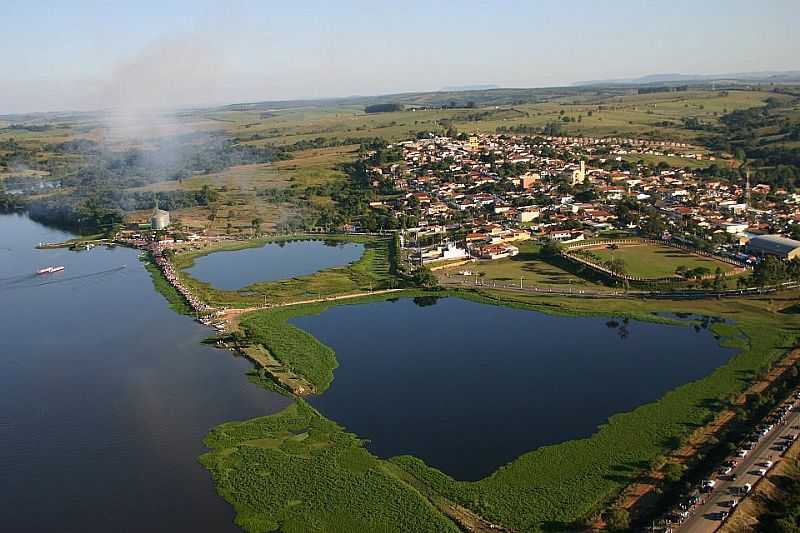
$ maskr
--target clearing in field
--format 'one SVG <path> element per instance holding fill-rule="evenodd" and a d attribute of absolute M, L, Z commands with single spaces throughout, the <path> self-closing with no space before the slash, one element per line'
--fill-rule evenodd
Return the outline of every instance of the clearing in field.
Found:
<path fill-rule="evenodd" d="M 719 267 L 723 274 L 735 270 L 734 266 L 712 258 L 697 255 L 675 248 L 663 245 L 651 244 L 641 244 L 637 245 L 624 245 L 614 249 L 607 247 L 590 248 L 591 253 L 603 262 L 621 259 L 625 265 L 625 270 L 628 275 L 643 278 L 663 278 L 675 275 L 678 268 L 682 266 L 688 269 L 707 268 L 712 275 Z"/>

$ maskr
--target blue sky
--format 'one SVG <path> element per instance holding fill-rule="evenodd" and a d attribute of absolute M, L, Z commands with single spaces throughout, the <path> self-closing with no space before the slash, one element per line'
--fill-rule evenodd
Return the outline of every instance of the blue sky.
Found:
<path fill-rule="evenodd" d="M 0 112 L 94 108 L 123 105 L 136 98 L 141 105 L 187 105 L 252 100 L 322 97 L 438 89 L 450 85 L 483 84 L 522 87 L 566 84 L 581 80 L 632 77 L 664 72 L 701 73 L 800 69 L 800 38 L 792 33 L 800 21 L 796 0 L 612 1 L 551 1 L 365 2 L 357 1 L 315 2 L 140 0 L 136 2 L 0 0 L 2 37 L 0 47 Z"/>

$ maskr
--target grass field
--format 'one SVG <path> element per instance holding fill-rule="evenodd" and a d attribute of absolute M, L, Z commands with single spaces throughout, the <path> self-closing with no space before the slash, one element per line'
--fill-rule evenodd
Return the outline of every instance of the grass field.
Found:
<path fill-rule="evenodd" d="M 499 282 L 519 284 L 521 277 L 525 286 L 562 288 L 571 287 L 591 288 L 595 290 L 603 290 L 605 286 L 572 274 L 542 259 L 539 254 L 541 246 L 533 241 L 522 241 L 514 244 L 520 249 L 519 255 L 513 257 L 491 261 L 480 261 L 476 263 L 442 270 L 442 274 L 448 275 L 450 280 L 474 280 L 474 277 L 463 277 L 458 274 L 459 271 L 468 270 L 479 276 L 483 283 Z"/>
<path fill-rule="evenodd" d="M 390 239 L 364 236 L 342 236 L 326 235 L 318 237 L 309 236 L 281 237 L 231 242 L 177 254 L 173 262 L 184 284 L 192 289 L 193 293 L 212 306 L 229 307 L 246 307 L 260 305 L 266 301 L 275 304 L 285 303 L 291 301 L 385 288 L 393 288 L 399 284 L 399 280 L 390 272 Z M 310 238 L 318 238 L 363 243 L 365 247 L 364 253 L 359 260 L 345 267 L 326 269 L 310 275 L 300 276 L 286 280 L 253 284 L 236 291 L 221 290 L 194 278 L 184 271 L 192 266 L 195 258 L 217 251 L 231 251 L 244 248 L 256 247 L 281 240 L 306 240 Z"/>
<path fill-rule="evenodd" d="M 732 265 L 711 258 L 695 255 L 672 247 L 646 244 L 648 245 L 621 246 L 617 249 L 613 250 L 606 247 L 590 249 L 591 253 L 604 261 L 609 261 L 613 259 L 620 259 L 625 262 L 626 272 L 630 275 L 645 278 L 661 278 L 675 275 L 677 267 L 684 266 L 690 269 L 702 267 L 707 268 L 713 274 L 719 267 L 723 273 L 735 270 Z"/>
<path fill-rule="evenodd" d="M 512 306 L 565 315 L 599 315 L 661 321 L 668 319 L 654 313 L 682 312 L 726 318 L 729 322 L 712 326 L 723 344 L 741 349 L 734 358 L 705 378 L 675 389 L 656 402 L 614 416 L 591 437 L 544 448 L 527 453 L 478 482 L 459 482 L 411 457 L 390 458 L 390 462 L 410 473 L 430 490 L 477 512 L 489 520 L 523 531 L 536 531 L 565 529 L 581 523 L 609 503 L 657 457 L 679 446 L 692 429 L 713 417 L 721 402 L 727 402 L 747 386 L 751 378 L 762 373 L 795 343 L 800 332 L 800 317 L 782 312 L 796 303 L 797 293 L 789 293 L 771 298 L 760 298 L 731 301 L 650 301 L 634 299 L 577 300 L 564 297 L 547 297 L 486 290 L 478 292 L 461 291 L 446 293 L 490 304 Z M 289 324 L 288 319 L 299 314 L 320 312 L 331 303 L 250 314 L 245 320 L 257 336 L 259 327 L 270 342 L 270 351 L 279 359 L 292 361 L 296 364 L 317 364 L 319 356 L 324 355 L 330 370 L 335 368 L 335 354 L 311 336 Z M 252 490 L 264 490 L 253 485 Z"/>

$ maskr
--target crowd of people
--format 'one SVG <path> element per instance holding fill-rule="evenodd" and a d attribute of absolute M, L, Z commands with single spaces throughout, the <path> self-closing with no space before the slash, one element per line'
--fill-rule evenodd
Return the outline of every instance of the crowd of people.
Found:
<path fill-rule="evenodd" d="M 186 301 L 198 315 L 207 315 L 216 310 L 198 299 L 187 287 L 185 287 L 177 275 L 171 261 L 164 255 L 162 246 L 154 244 L 149 249 L 154 261 L 170 284 L 183 296 Z"/>

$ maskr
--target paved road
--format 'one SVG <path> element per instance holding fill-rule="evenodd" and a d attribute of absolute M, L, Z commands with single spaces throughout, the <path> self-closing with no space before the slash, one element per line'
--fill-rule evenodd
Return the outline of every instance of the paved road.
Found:
<path fill-rule="evenodd" d="M 771 449 L 785 435 L 789 433 L 797 434 L 798 430 L 791 427 L 800 425 L 800 409 L 795 401 L 794 406 L 783 423 L 779 423 L 764 437 L 759 441 L 757 446 L 747 454 L 733 471 L 736 475 L 736 481 L 731 481 L 728 476 L 715 475 L 716 485 L 712 493 L 705 495 L 706 502 L 694 509 L 691 516 L 679 527 L 674 530 L 684 533 L 713 533 L 721 524 L 717 514 L 721 511 L 731 511 L 727 503 L 734 499 L 740 502 L 741 498 L 736 492 L 732 493 L 730 489 L 734 487 L 738 488 L 747 483 L 754 485 L 760 476 L 750 473 L 764 467 L 758 465 L 771 459 L 773 463 L 780 459 L 780 453 Z"/>

